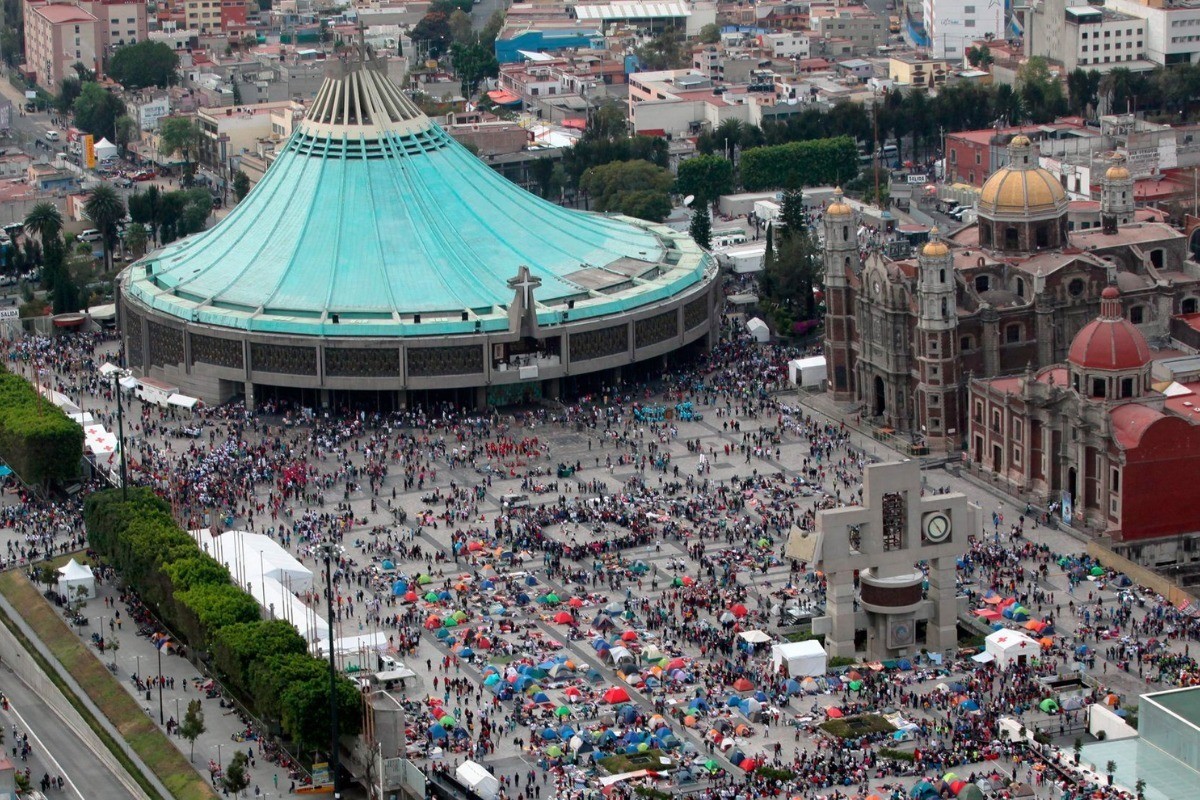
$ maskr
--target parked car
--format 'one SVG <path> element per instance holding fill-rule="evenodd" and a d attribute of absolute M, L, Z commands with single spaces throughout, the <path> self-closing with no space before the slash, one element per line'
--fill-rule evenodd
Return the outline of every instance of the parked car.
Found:
<path fill-rule="evenodd" d="M 152 170 L 138 171 L 132 175 L 132 181 L 139 182 L 152 180 L 158 175 Z"/>
<path fill-rule="evenodd" d="M 93 242 L 98 241 L 102 238 L 102 234 L 96 229 L 86 229 L 78 237 L 80 241 L 89 242 Z"/>

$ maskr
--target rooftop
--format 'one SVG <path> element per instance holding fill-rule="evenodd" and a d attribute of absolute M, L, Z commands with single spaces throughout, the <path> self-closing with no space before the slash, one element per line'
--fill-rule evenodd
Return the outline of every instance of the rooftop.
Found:
<path fill-rule="evenodd" d="M 50 4 L 46 5 L 35 5 L 29 6 L 35 13 L 54 24 L 62 24 L 80 22 L 92 22 L 97 21 L 96 17 L 90 13 L 81 9 L 77 6 L 64 4 Z"/>

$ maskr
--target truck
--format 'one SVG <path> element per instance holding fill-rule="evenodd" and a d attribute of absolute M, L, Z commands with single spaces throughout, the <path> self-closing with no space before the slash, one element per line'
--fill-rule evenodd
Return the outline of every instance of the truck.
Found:
<path fill-rule="evenodd" d="M 483 800 L 498 800 L 500 787 L 498 779 L 482 765 L 472 760 L 467 760 L 456 769 L 455 776 L 458 782 Z"/>
<path fill-rule="evenodd" d="M 170 397 L 179 391 L 178 387 L 163 382 L 148 378 L 140 378 L 134 396 L 146 403 L 151 403 L 166 407 Z"/>

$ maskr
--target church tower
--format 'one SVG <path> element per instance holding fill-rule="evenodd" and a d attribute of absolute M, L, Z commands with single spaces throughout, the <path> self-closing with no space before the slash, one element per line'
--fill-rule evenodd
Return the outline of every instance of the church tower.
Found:
<path fill-rule="evenodd" d="M 824 211 L 824 257 L 826 314 L 825 321 L 825 354 L 828 373 L 835 400 L 851 400 L 854 396 L 853 376 L 854 368 L 851 344 L 854 334 L 854 312 L 849 280 L 850 275 L 859 271 L 859 256 L 857 226 L 853 211 L 845 202 L 840 188 L 837 188 L 831 203 Z"/>
<path fill-rule="evenodd" d="M 917 390 L 917 424 L 931 445 L 953 447 L 961 433 L 956 429 L 959 418 L 959 397 L 958 326 L 953 263 L 950 249 L 934 227 L 918 258 L 919 273 L 917 291 L 919 308 L 916 336 L 916 349 L 919 379 Z"/>
<path fill-rule="evenodd" d="M 1117 233 L 1118 227 L 1134 222 L 1135 203 L 1134 198 L 1134 182 L 1129 171 L 1125 165 L 1123 157 L 1118 156 L 1113 159 L 1113 163 L 1106 172 L 1101 184 L 1101 197 L 1100 204 L 1102 233 L 1111 235 Z"/>

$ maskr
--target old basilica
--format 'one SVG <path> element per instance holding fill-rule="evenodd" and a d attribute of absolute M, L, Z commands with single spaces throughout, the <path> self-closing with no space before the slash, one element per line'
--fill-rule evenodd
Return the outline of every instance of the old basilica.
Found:
<path fill-rule="evenodd" d="M 995 172 L 983 186 L 978 203 L 978 221 L 943 239 L 934 231 L 915 259 L 891 260 L 878 252 L 860 253 L 857 219 L 839 194 L 825 210 L 823 223 L 827 319 L 825 348 L 830 388 L 836 400 L 856 403 L 865 421 L 905 434 L 936 449 L 965 447 L 968 442 L 967 385 L 974 379 L 1026 373 L 1066 361 L 1075 336 L 1100 315 L 1102 294 L 1107 286 L 1119 289 L 1123 318 L 1149 340 L 1166 336 L 1172 315 L 1197 312 L 1200 301 L 1200 266 L 1188 260 L 1185 235 L 1135 208 L 1133 178 L 1121 162 L 1115 159 L 1102 180 L 1099 227 L 1081 231 L 1068 230 L 1068 195 L 1052 174 L 1040 166 L 1030 138 L 1018 133 L 1008 145 L 1009 164 Z"/>

